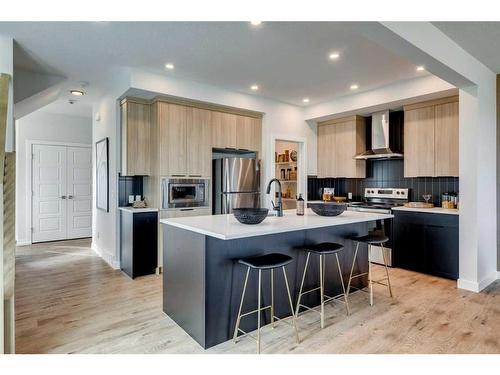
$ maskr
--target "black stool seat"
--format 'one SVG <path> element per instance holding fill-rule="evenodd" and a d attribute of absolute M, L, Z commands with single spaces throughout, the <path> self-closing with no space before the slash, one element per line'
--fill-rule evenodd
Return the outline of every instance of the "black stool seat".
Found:
<path fill-rule="evenodd" d="M 357 237 L 352 238 L 352 240 L 373 245 L 376 244 L 382 244 L 390 240 L 389 239 L 388 237 L 383 235 L 376 235 L 368 234 L 368 235 Z"/>
<path fill-rule="evenodd" d="M 322 254 L 332 254 L 337 253 L 343 250 L 344 246 L 342 244 L 329 242 L 322 242 L 324 243 L 320 243 L 312 245 L 308 245 L 304 247 L 305 250 L 313 253 Z"/>
<path fill-rule="evenodd" d="M 293 261 L 293 258 L 287 255 L 279 253 L 271 253 L 266 255 L 244 258 L 238 260 L 238 263 L 242 264 L 255 269 L 271 269 L 285 266 Z"/>

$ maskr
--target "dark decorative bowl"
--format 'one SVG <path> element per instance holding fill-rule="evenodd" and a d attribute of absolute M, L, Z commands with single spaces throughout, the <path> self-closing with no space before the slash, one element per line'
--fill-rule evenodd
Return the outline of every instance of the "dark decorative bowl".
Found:
<path fill-rule="evenodd" d="M 326 202 L 324 203 L 308 203 L 308 207 L 312 209 L 312 211 L 318 215 L 323 216 L 337 216 L 343 213 L 347 209 L 347 204 L 343 203 L 335 202 Z"/>
<path fill-rule="evenodd" d="M 267 217 L 269 209 L 265 208 L 236 208 L 232 210 L 235 217 L 240 223 L 245 224 L 259 224 Z"/>

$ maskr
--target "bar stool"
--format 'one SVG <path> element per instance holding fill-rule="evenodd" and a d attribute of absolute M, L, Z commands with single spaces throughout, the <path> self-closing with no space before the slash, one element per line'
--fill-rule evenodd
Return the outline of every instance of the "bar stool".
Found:
<path fill-rule="evenodd" d="M 384 235 L 369 234 L 364 236 L 351 238 L 352 240 L 357 242 L 356 248 L 350 273 L 347 289 L 347 296 L 350 292 L 351 284 L 351 280 L 368 274 L 370 301 L 370 305 L 373 306 L 373 283 L 377 284 L 387 286 L 389 291 L 391 299 L 393 296 L 388 269 L 385 251 L 383 244 L 384 244 L 390 239 Z M 372 275 L 372 270 L 371 253 L 372 245 L 380 245 L 381 249 L 386 273 L 386 277 L 378 280 L 373 280 Z M 366 243 L 368 246 L 368 263 L 369 267 L 368 272 L 353 275 L 353 271 L 360 243 Z M 383 281 L 387 280 L 387 284 L 383 283 Z M 353 288 L 361 290 L 361 289 L 354 287 Z"/>
<path fill-rule="evenodd" d="M 242 337 L 247 335 L 257 341 L 257 352 L 260 353 L 261 311 L 271 309 L 271 324 L 274 329 L 275 320 L 290 324 L 284 319 L 280 319 L 274 315 L 274 270 L 281 267 L 282 269 L 290 306 L 292 325 L 295 331 L 297 343 L 299 343 L 299 339 L 288 281 L 285 270 L 285 266 L 292 262 L 294 259 L 287 255 L 278 253 L 273 253 L 265 255 L 239 259 L 238 263 L 247 266 L 247 270 L 240 305 L 233 337 L 235 344 L 238 338 L 238 331 L 243 333 Z M 257 309 L 243 314 L 241 314 L 249 275 L 251 269 L 258 270 L 258 305 Z M 270 270 L 271 284 L 271 303 L 269 306 L 261 307 L 261 297 L 262 270 Z M 239 328 L 240 322 L 242 317 L 249 315 L 257 312 L 257 338 Z"/>
<path fill-rule="evenodd" d="M 338 254 L 345 248 L 342 244 L 327 242 L 311 245 L 309 245 L 302 250 L 307 251 L 307 255 L 295 312 L 297 319 L 300 307 L 302 307 L 308 310 L 316 312 L 320 314 L 321 328 L 324 328 L 324 305 L 333 301 L 344 303 L 346 307 L 347 315 L 350 314 L 348 301 L 339 259 Z M 325 259 L 326 255 L 335 255 L 343 293 L 332 297 L 325 295 L 324 290 L 325 268 Z M 303 288 L 311 254 L 315 254 L 319 255 L 319 262 L 320 286 L 303 292 Z M 320 289 L 320 311 L 314 308 L 309 307 L 300 303 L 302 296 Z M 338 299 L 344 297 L 344 302 Z"/>

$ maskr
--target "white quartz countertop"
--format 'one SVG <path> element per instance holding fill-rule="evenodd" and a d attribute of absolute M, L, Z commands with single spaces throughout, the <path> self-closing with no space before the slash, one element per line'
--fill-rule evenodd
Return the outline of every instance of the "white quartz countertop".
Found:
<path fill-rule="evenodd" d="M 325 217 L 314 214 L 310 209 L 306 209 L 304 217 L 296 215 L 296 210 L 285 210 L 283 217 L 269 216 L 262 223 L 255 225 L 247 225 L 239 223 L 232 214 L 226 215 L 209 215 L 190 217 L 163 219 L 159 221 L 163 224 L 174 226 L 183 229 L 224 240 L 235 239 L 302 230 L 366 222 L 384 219 L 393 218 L 393 215 L 386 214 L 346 211 L 340 215 L 335 217 Z"/>
<path fill-rule="evenodd" d="M 401 211 L 418 212 L 425 213 L 444 214 L 459 215 L 459 210 L 457 209 L 448 209 L 440 207 L 424 208 L 418 208 L 406 207 L 402 206 L 400 207 L 396 207 L 392 208 L 393 212 L 394 210 Z"/>
<path fill-rule="evenodd" d="M 151 207 L 143 208 L 134 208 L 131 206 L 128 206 L 124 207 L 119 207 L 120 210 L 126 211 L 134 213 L 153 212 L 158 212 L 158 209 L 156 208 L 149 208 Z"/>

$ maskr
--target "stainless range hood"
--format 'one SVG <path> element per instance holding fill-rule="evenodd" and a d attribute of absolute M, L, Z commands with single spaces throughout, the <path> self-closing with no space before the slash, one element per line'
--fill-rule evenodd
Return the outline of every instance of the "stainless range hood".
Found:
<path fill-rule="evenodd" d="M 392 151 L 389 145 L 390 138 L 389 127 L 389 112 L 387 109 L 386 111 L 378 112 L 372 114 L 372 120 L 371 139 L 372 149 L 364 152 L 355 156 L 355 159 L 363 160 L 370 159 L 402 158 L 404 154 Z"/>

